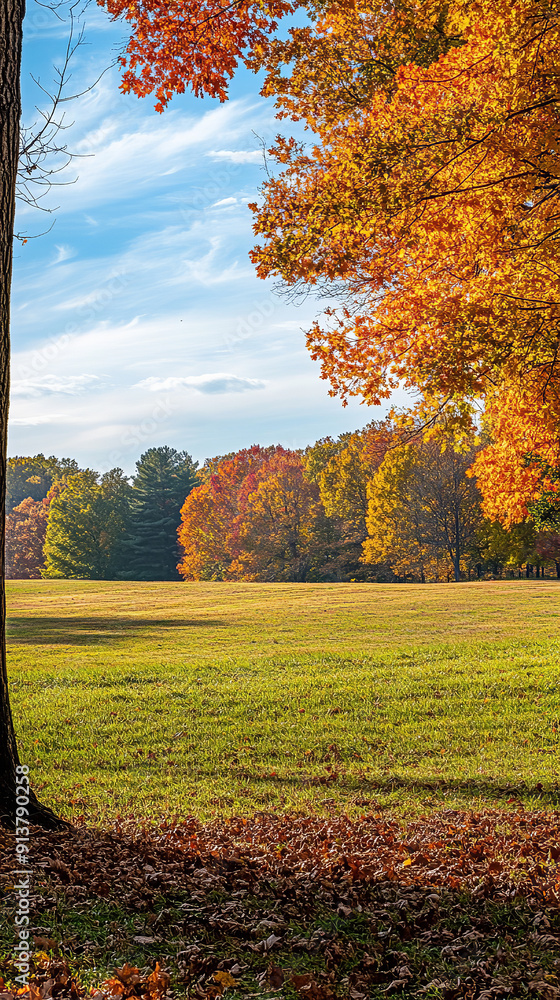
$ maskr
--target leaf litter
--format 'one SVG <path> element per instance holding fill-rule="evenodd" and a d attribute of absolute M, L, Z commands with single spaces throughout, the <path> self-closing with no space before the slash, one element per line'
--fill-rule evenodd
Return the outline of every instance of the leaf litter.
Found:
<path fill-rule="evenodd" d="M 560 813 L 530 811 L 461 813 L 450 810 L 411 823 L 405 828 L 376 814 L 360 818 L 262 814 L 202 824 L 194 818 L 156 827 L 121 818 L 110 831 L 78 826 L 64 832 L 34 831 L 31 863 L 34 877 L 30 914 L 35 949 L 28 988 L 14 989 L 15 972 L 10 951 L 1 963 L 0 1000 L 41 1000 L 89 997 L 155 1000 L 187 996 L 199 1000 L 254 998 L 289 1000 L 365 1000 L 392 996 L 448 1000 L 494 1000 L 498 998 L 560 1000 Z M 6 833 L 0 843 L 0 863 L 5 885 L 2 922 L 8 927 L 15 913 L 13 839 Z M 100 915 L 98 937 L 91 941 L 72 921 L 72 914 Z"/>

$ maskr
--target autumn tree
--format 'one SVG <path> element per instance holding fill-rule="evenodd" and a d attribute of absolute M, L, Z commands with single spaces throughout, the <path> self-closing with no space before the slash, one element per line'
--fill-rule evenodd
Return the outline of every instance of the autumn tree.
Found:
<path fill-rule="evenodd" d="M 536 551 L 543 563 L 553 563 L 557 578 L 560 578 L 560 533 L 551 531 L 545 532 L 538 532 L 535 545 Z"/>
<path fill-rule="evenodd" d="M 448 440 L 446 448 L 441 439 L 426 441 L 420 439 L 389 450 L 368 488 L 369 502 L 367 522 L 368 537 L 364 544 L 364 562 L 387 561 L 398 576 L 412 575 L 422 580 L 448 578 L 451 574 L 456 581 L 460 580 L 465 558 L 480 519 L 479 493 L 473 479 L 466 475 L 473 461 L 473 452 L 457 452 Z"/>
<path fill-rule="evenodd" d="M 458 421 L 468 418 L 468 404 L 505 377 L 519 386 L 528 374 L 542 372 L 549 389 L 557 379 L 557 332 L 560 315 L 556 205 L 560 167 L 557 58 L 560 18 L 545 0 L 443 4 L 429 0 L 412 5 L 359 2 L 316 4 L 311 25 L 293 29 L 287 42 L 277 41 L 261 60 L 269 71 L 265 92 L 275 96 L 282 115 L 302 118 L 313 140 L 309 146 L 280 138 L 272 152 L 281 171 L 264 183 L 262 204 L 256 208 L 255 230 L 262 241 L 253 254 L 260 276 L 278 275 L 288 286 L 335 291 L 342 303 L 309 331 L 309 347 L 335 391 L 344 397 L 358 393 L 372 403 L 387 397 L 398 384 L 421 392 L 434 413 L 444 402 L 456 404 Z"/>
<path fill-rule="evenodd" d="M 49 503 L 46 498 L 38 501 L 28 497 L 19 504 L 6 516 L 6 579 L 39 579 L 45 564 L 44 548 L 49 510 Z"/>
<path fill-rule="evenodd" d="M 341 435 L 337 440 L 323 439 L 307 449 L 305 455 L 306 475 L 319 486 L 321 500 L 326 514 L 332 521 L 336 531 L 337 563 L 338 579 L 378 578 L 378 572 L 361 564 L 362 545 L 367 536 L 368 494 L 368 485 L 382 461 L 393 438 L 393 432 L 388 422 L 371 422 L 363 430 Z"/>
<path fill-rule="evenodd" d="M 229 570 L 229 578 L 257 581 L 281 581 L 304 582 L 311 579 L 320 579 L 322 567 L 334 539 L 334 533 L 325 515 L 318 486 L 307 480 L 301 456 L 297 453 L 277 449 L 256 471 L 245 478 L 238 497 L 239 512 L 231 525 L 230 542 L 233 558 Z"/>
<path fill-rule="evenodd" d="M 177 533 L 183 555 L 177 568 L 184 579 L 224 580 L 228 578 L 234 555 L 231 543 L 232 526 L 239 513 L 239 505 L 246 480 L 255 474 L 275 452 L 283 453 L 284 449 L 271 447 L 265 448 L 256 445 L 229 456 L 209 460 L 198 474 L 201 484 L 192 490 L 181 509 L 181 524 Z"/>
<path fill-rule="evenodd" d="M 537 548 L 538 534 L 533 522 L 529 520 L 518 523 L 506 528 L 498 521 L 491 521 L 483 517 L 476 528 L 468 552 L 470 563 L 477 576 L 487 573 L 501 577 L 503 570 L 520 574 L 523 566 L 527 576 L 531 571 L 531 567 L 545 562 Z"/>
<path fill-rule="evenodd" d="M 122 549 L 123 562 L 117 574 L 124 579 L 147 580 L 170 580 L 179 579 L 176 566 L 179 556 L 177 537 L 181 507 L 196 482 L 196 464 L 187 453 L 164 446 L 150 449 L 144 453 L 136 464 L 136 472 L 130 494 L 130 513 L 127 524 L 127 532 Z"/>
<path fill-rule="evenodd" d="M 100 477 L 90 469 L 69 477 L 61 492 L 53 500 L 50 507 L 45 544 L 45 567 L 42 576 L 50 578 L 96 579 L 115 579 L 122 561 L 122 547 L 129 516 L 131 487 L 121 469 L 114 469 Z"/>
<path fill-rule="evenodd" d="M 78 464 L 74 459 L 66 458 L 59 459 L 54 456 L 46 457 L 42 454 L 26 457 L 19 456 L 7 459 L 7 483 L 6 506 L 8 514 L 25 499 L 29 497 L 34 500 L 41 500 L 46 497 L 54 482 L 64 481 L 68 475 L 80 472 Z"/>

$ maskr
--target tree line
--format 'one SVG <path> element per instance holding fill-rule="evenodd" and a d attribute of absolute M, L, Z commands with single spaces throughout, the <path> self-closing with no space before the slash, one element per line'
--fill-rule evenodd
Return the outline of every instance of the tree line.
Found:
<path fill-rule="evenodd" d="M 341 581 L 413 582 L 446 581 L 508 575 L 544 575 L 546 567 L 560 577 L 560 534 L 527 515 L 507 527 L 488 516 L 473 468 L 484 451 L 474 434 L 460 445 L 444 431 L 428 441 L 421 432 L 404 435 L 390 420 L 370 423 L 361 430 L 323 438 L 302 450 L 258 446 L 210 459 L 200 468 L 187 453 L 167 447 L 151 448 L 139 458 L 133 478 L 116 469 L 101 475 L 70 460 L 39 455 L 9 459 L 6 559 L 8 578 L 58 578 L 150 580 Z"/>
<path fill-rule="evenodd" d="M 60 459 L 42 456 L 9 458 L 7 474 L 6 571 L 8 578 L 59 578 L 159 580 L 179 579 L 176 567 L 178 559 L 177 534 L 181 506 L 196 482 L 196 464 L 188 454 L 168 447 L 158 447 L 146 451 L 136 464 L 136 474 L 130 479 L 118 467 L 102 475 L 90 469 L 81 469 L 74 459 Z"/>

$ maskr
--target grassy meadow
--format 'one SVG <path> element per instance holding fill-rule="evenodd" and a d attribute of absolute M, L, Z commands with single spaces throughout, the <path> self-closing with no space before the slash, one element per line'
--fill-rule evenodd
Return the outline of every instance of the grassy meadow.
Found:
<path fill-rule="evenodd" d="M 106 825 L 118 815 L 157 819 L 193 815 L 202 819 L 261 811 L 345 811 L 352 815 L 378 810 L 402 818 L 445 808 L 497 806 L 557 807 L 560 795 L 560 663 L 559 659 L 560 583 L 549 579 L 450 585 L 133 583 L 76 581 L 13 581 L 8 589 L 9 659 L 14 713 L 22 754 L 41 798 L 66 817 Z"/>

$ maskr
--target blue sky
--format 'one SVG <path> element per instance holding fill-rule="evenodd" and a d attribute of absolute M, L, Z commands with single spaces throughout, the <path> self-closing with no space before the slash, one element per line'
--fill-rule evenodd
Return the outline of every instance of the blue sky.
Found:
<path fill-rule="evenodd" d="M 66 172 L 72 184 L 52 190 L 47 203 L 58 211 L 47 217 L 24 205 L 19 208 L 16 230 L 32 237 L 56 221 L 50 233 L 15 248 L 13 303 L 13 386 L 9 446 L 10 455 L 39 453 L 75 456 L 80 463 L 103 471 L 117 465 L 131 473 L 142 450 L 163 444 L 186 450 L 197 460 L 259 443 L 300 447 L 326 435 L 360 427 L 383 412 L 354 403 L 345 409 L 328 395 L 328 387 L 307 354 L 303 332 L 322 305 L 310 297 L 297 307 L 274 294 L 271 283 L 259 281 L 247 256 L 253 242 L 248 201 L 254 200 L 264 176 L 258 136 L 270 142 L 278 130 L 273 107 L 258 96 L 258 82 L 246 72 L 238 74 L 226 104 L 183 95 L 162 116 L 153 111 L 153 101 L 120 95 L 118 70 L 108 71 L 92 91 L 67 107 L 68 122 L 75 122 L 64 136 L 69 148 L 80 155 Z M 24 64 L 24 124 L 31 122 L 42 97 L 29 74 L 50 86 L 53 64 L 62 64 L 68 29 L 50 11 L 32 4 L 26 25 Z M 74 58 L 71 90 L 80 92 L 114 59 L 125 37 L 125 26 L 113 23 L 95 5 L 86 11 L 85 43 Z"/>

